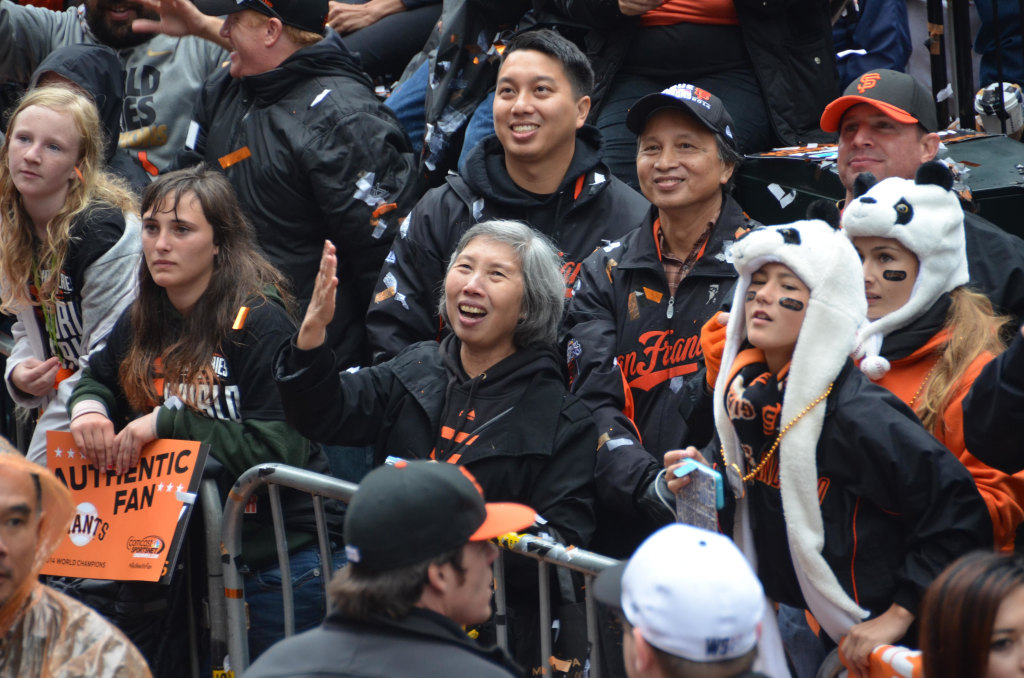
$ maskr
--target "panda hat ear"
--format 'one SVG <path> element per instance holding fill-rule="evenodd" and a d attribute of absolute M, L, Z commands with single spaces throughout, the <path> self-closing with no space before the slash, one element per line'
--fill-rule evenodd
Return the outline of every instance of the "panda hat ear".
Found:
<path fill-rule="evenodd" d="M 915 176 L 915 183 L 919 185 L 932 184 L 937 185 L 947 190 L 952 190 L 953 184 L 953 176 L 946 164 L 939 161 L 932 160 L 921 165 L 918 169 Z"/>
<path fill-rule="evenodd" d="M 854 182 L 853 189 L 853 197 L 858 198 L 868 191 L 873 186 L 878 182 L 876 178 L 871 172 L 864 172 L 857 175 Z"/>
<path fill-rule="evenodd" d="M 834 230 L 839 230 L 840 217 L 838 209 L 834 201 L 823 199 L 812 201 L 806 210 L 806 219 L 817 219 L 825 222 L 831 226 Z"/>

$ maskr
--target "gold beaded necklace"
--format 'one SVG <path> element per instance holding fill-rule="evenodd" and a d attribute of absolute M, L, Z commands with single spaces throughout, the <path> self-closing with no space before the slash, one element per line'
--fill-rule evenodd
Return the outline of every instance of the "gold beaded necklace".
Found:
<path fill-rule="evenodd" d="M 938 359 L 925 376 L 911 400 L 909 401 L 908 405 L 911 410 L 914 410 L 914 406 L 918 398 L 928 383 L 932 375 L 938 366 Z"/>
<path fill-rule="evenodd" d="M 755 468 L 750 472 L 745 477 L 735 463 L 731 464 L 738 475 L 742 476 L 742 482 L 746 484 L 752 484 L 753 480 L 773 457 L 778 448 L 783 437 L 793 425 L 807 414 L 815 407 L 828 397 L 832 390 L 834 383 L 833 381 L 822 394 L 809 404 L 797 415 L 782 428 L 779 433 L 768 452 L 763 456 Z M 721 452 L 724 459 L 724 445 Z"/>

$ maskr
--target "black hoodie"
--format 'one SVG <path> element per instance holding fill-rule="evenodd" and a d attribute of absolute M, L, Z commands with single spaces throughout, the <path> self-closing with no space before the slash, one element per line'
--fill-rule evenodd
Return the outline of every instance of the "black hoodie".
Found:
<path fill-rule="evenodd" d="M 121 129 L 124 83 L 120 59 L 114 51 L 107 46 L 88 44 L 75 44 L 59 48 L 50 53 L 39 65 L 31 77 L 30 88 L 35 88 L 43 74 L 53 73 L 71 81 L 91 96 L 97 108 L 104 137 L 105 160 L 109 172 L 124 179 L 138 195 L 149 184 L 149 177 L 130 155 L 118 147 Z"/>
<path fill-rule="evenodd" d="M 594 470 L 597 432 L 586 405 L 565 390 L 559 360 L 552 349 L 523 348 L 472 379 L 463 372 L 458 356 L 461 343 L 451 334 L 443 343 L 419 342 L 386 363 L 354 372 L 340 371 L 324 346 L 301 352 L 291 341 L 280 348 L 274 359 L 274 371 L 287 421 L 305 437 L 332 445 L 375 445 L 375 462 L 380 465 L 389 455 L 407 459 L 436 459 L 465 466 L 475 475 L 488 501 L 516 501 L 532 506 L 565 541 L 585 548 L 594 530 Z"/>
<path fill-rule="evenodd" d="M 440 320 L 436 307 L 449 259 L 461 236 L 476 223 L 492 219 L 517 219 L 550 237 L 563 254 L 567 289 L 573 287 L 581 261 L 598 247 L 616 239 L 642 223 L 650 207 L 646 199 L 613 176 L 601 159 L 602 140 L 596 128 L 585 126 L 577 132 L 575 152 L 561 185 L 550 196 L 529 193 L 515 184 L 505 168 L 504 150 L 496 136 L 487 137 L 470 153 L 462 174 L 449 174 L 445 184 L 428 192 L 417 204 L 395 240 L 380 274 L 366 321 L 375 364 L 398 354 L 403 348 L 418 341 L 439 338 Z"/>
<path fill-rule="evenodd" d="M 335 32 L 330 30 L 324 40 L 295 52 L 275 68 L 259 74 L 234 78 L 226 66 L 211 76 L 201 92 L 194 111 L 195 133 L 176 163 L 180 168 L 204 161 L 223 170 L 252 221 L 261 247 L 270 259 L 290 280 L 303 311 L 311 295 L 325 237 L 338 246 L 338 290 L 335 317 L 328 329 L 328 339 L 343 366 L 367 364 L 368 356 L 362 322 L 377 274 L 398 227 L 398 215 L 407 212 L 418 194 L 415 162 L 404 131 L 393 114 L 376 99 L 369 80 Z"/>

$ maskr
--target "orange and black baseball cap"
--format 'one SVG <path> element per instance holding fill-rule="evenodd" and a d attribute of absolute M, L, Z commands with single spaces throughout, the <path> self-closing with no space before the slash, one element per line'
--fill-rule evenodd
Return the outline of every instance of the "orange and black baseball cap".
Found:
<path fill-rule="evenodd" d="M 933 98 L 925 87 L 908 74 L 886 69 L 877 69 L 863 74 L 846 88 L 843 95 L 826 106 L 819 124 L 823 132 L 838 132 L 844 114 L 852 106 L 863 103 L 869 104 L 896 121 L 909 124 L 920 124 L 927 132 L 935 132 L 938 126 Z"/>
<path fill-rule="evenodd" d="M 279 19 L 283 24 L 314 33 L 324 33 L 328 10 L 328 0 L 195 0 L 194 4 L 204 14 L 214 16 L 223 16 L 247 9 L 256 11 L 269 17 Z"/>
<path fill-rule="evenodd" d="M 385 465 L 371 471 L 362 481 L 346 512 L 344 534 L 349 561 L 371 571 L 383 571 L 423 562 L 471 542 L 488 540 L 509 532 L 519 531 L 533 524 L 536 518 L 536 512 L 527 506 L 515 503 L 486 503 L 481 489 L 472 474 L 463 467 L 446 463 L 401 460 L 392 465 Z"/>

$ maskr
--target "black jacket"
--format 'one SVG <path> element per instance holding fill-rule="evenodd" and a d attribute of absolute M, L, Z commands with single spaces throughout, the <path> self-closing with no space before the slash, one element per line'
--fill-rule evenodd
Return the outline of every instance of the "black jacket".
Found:
<path fill-rule="evenodd" d="M 824 531 L 823 555 L 845 592 L 874 617 L 886 611 L 893 602 L 916 614 L 923 592 L 936 576 L 957 557 L 976 549 L 992 550 L 992 527 L 988 512 L 969 472 L 950 452 L 921 427 L 912 411 L 888 390 L 872 383 L 847 359 L 826 402 L 826 413 L 816 450 L 819 495 Z M 778 463 L 769 463 L 748 490 L 759 574 L 768 597 L 802 609 L 805 605 L 791 560 L 778 487 Z M 731 533 L 731 493 L 727 492 L 727 511 L 723 516 L 723 529 Z M 713 452 L 719 467 L 722 462 L 717 441 Z"/>
<path fill-rule="evenodd" d="M 30 88 L 34 88 L 44 74 L 52 72 L 75 83 L 91 96 L 97 108 L 104 137 L 105 160 L 108 171 L 124 179 L 138 195 L 148 185 L 150 178 L 141 167 L 126 151 L 119 149 L 124 89 L 121 61 L 116 53 L 107 46 L 92 44 L 75 44 L 58 48 L 49 54 L 37 67 L 30 80 Z"/>
<path fill-rule="evenodd" d="M 765 97 L 773 126 L 779 139 L 789 145 L 807 141 L 828 141 L 833 137 L 820 129 L 819 123 L 824 107 L 839 95 L 828 4 L 812 0 L 734 0 L 741 33 L 754 71 Z M 602 100 L 619 69 L 640 22 L 640 18 L 622 15 L 617 0 L 548 0 L 573 20 L 592 28 L 586 38 L 587 53 L 594 65 L 597 85 L 589 120 L 596 120 Z"/>
<path fill-rule="evenodd" d="M 213 358 L 220 380 L 209 392 L 196 395 L 200 408 L 165 406 L 166 399 L 179 395 L 180 386 L 167 379 L 157 413 L 156 430 L 159 437 L 200 441 L 211 445 L 205 475 L 216 479 L 223 497 L 227 497 L 239 475 L 254 465 L 274 462 L 285 463 L 320 473 L 329 473 L 326 456 L 318 445 L 312 445 L 285 422 L 280 399 L 274 386 L 270 363 L 276 347 L 294 331 L 294 323 L 279 302 L 253 299 L 242 328 L 231 331 Z M 69 412 L 79 400 L 95 400 L 104 404 L 117 432 L 140 414 L 131 410 L 120 384 L 119 367 L 125 360 L 134 340 L 130 308 L 119 319 L 102 350 L 93 354 L 69 401 Z M 252 571 L 277 561 L 269 499 L 261 492 L 243 524 L 243 558 Z M 309 493 L 284 490 L 281 498 L 291 551 L 312 543 L 316 530 Z M 341 517 L 338 502 L 329 502 L 328 522 L 332 538 L 341 543 Z M 162 312 L 172 319 L 174 329 L 180 328 L 181 317 L 164 298 Z"/>
<path fill-rule="evenodd" d="M 524 502 L 542 515 L 566 543 L 587 546 L 594 528 L 594 499 L 593 480 L 596 432 L 587 407 L 565 390 L 554 351 L 523 348 L 474 379 L 468 379 L 457 364 L 459 341 L 453 334 L 442 343 L 422 342 L 411 346 L 389 362 L 352 373 L 339 373 L 327 350 L 300 351 L 289 341 L 274 357 L 274 370 L 288 422 L 309 438 L 331 444 L 376 445 L 375 462 L 380 465 L 389 455 L 413 460 L 435 458 L 466 466 L 478 480 L 488 500 Z M 475 410 L 478 415 L 468 438 L 448 444 L 441 429 L 459 412 Z M 486 421 L 483 411 L 496 413 Z"/>
<path fill-rule="evenodd" d="M 594 250 L 636 227 L 647 213 L 649 202 L 612 175 L 601 159 L 601 138 L 596 129 L 586 126 L 578 132 L 575 154 L 558 191 L 546 197 L 525 192 L 512 181 L 505 168 L 503 148 L 495 135 L 487 138 L 469 155 L 463 174 L 449 174 L 445 184 L 428 192 L 415 207 L 396 239 L 382 269 L 366 321 L 375 364 L 392 357 L 414 342 L 439 338 L 440 322 L 437 307 L 448 260 L 462 235 L 477 222 L 493 219 L 518 219 L 550 237 L 566 259 L 563 271 L 570 288 L 579 270 L 580 262 Z"/>
<path fill-rule="evenodd" d="M 1024 318 L 1024 239 L 1009 233 L 976 214 L 969 212 L 964 208 L 964 228 L 971 287 L 991 299 L 997 313 L 1009 314 L 1013 322 L 1019 325 Z"/>
<path fill-rule="evenodd" d="M 671 297 L 653 228 L 658 211 L 652 207 L 643 225 L 586 258 L 569 305 L 564 328 L 571 388 L 593 411 L 599 433 L 596 480 L 602 507 L 610 514 L 601 521 L 602 548 L 624 558 L 655 528 L 635 507 L 634 496 L 662 466 L 662 454 L 689 445 L 704 446 L 713 435 L 709 407 L 687 419 L 679 414 L 692 412 L 691 397 L 704 380 L 700 335 L 702 325 L 730 299 L 737 274 L 728 254 L 738 231 L 752 226 L 732 196 L 725 195 L 722 209 L 701 257 Z"/>
<path fill-rule="evenodd" d="M 1007 473 L 1016 473 L 1024 470 L 1024 339 L 1018 330 L 1011 344 L 1006 351 L 986 365 L 974 382 L 970 391 L 963 401 L 964 429 L 965 442 L 972 454 L 985 463 Z"/>
<path fill-rule="evenodd" d="M 509 657 L 498 648 L 484 648 L 473 643 L 459 626 L 445 616 L 418 608 L 402 619 L 378 617 L 368 620 L 353 620 L 337 612 L 330 613 L 321 626 L 278 643 L 262 655 L 244 674 L 245 678 L 308 678 L 321 677 L 354 678 L 450 678 L 456 676 L 479 678 L 507 678 L 518 675 Z"/>
<path fill-rule="evenodd" d="M 342 366 L 368 364 L 363 318 L 381 264 L 397 231 L 398 216 L 409 212 L 417 194 L 415 162 L 404 132 L 392 113 L 375 98 L 369 79 L 333 30 L 323 41 L 297 51 L 277 68 L 258 75 L 232 79 L 226 66 L 209 78 L 202 91 L 193 114 L 198 127 L 193 146 L 177 158 L 179 167 L 203 161 L 222 167 L 254 225 L 259 243 L 270 259 L 288 278 L 303 310 L 311 295 L 325 237 L 339 248 L 337 311 L 327 333 Z"/>

